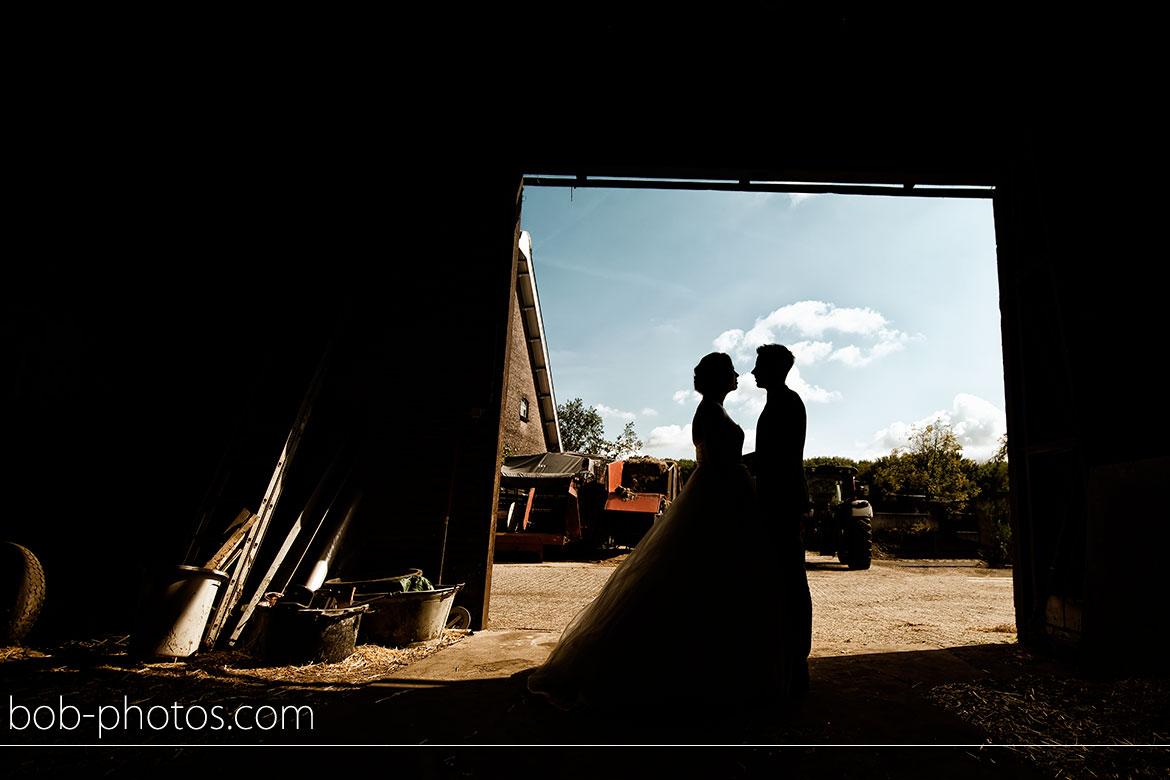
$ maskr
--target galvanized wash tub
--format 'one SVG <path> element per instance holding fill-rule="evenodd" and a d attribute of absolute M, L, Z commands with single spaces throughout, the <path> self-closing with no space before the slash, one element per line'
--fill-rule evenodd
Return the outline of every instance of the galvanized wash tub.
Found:
<path fill-rule="evenodd" d="M 268 661 L 282 665 L 304 665 L 316 663 L 337 663 L 349 657 L 355 650 L 359 628 L 368 607 L 362 605 L 325 609 L 310 609 L 298 603 L 277 603 L 269 610 L 265 654 Z"/>
<path fill-rule="evenodd" d="M 369 611 L 363 621 L 360 632 L 361 642 L 393 647 L 400 647 L 434 641 L 440 638 L 448 620 L 456 593 L 462 588 L 461 584 L 453 586 L 440 586 L 432 590 L 389 593 L 367 602 Z"/>
<path fill-rule="evenodd" d="M 450 616 L 455 595 L 463 587 L 462 583 L 452 586 L 436 586 L 432 589 L 422 590 L 385 592 L 403 578 L 384 578 L 376 580 L 348 581 L 331 581 L 321 588 L 332 595 L 332 605 L 349 605 L 351 597 L 354 604 L 362 604 L 369 608 L 362 618 L 358 639 L 359 643 L 374 644 L 389 647 L 401 647 L 432 642 L 440 639 Z"/>

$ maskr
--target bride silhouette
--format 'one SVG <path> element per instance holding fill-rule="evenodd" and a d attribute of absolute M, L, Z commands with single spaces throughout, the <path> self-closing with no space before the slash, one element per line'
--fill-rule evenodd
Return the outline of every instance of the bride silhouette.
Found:
<path fill-rule="evenodd" d="M 775 563 L 763 538 L 752 478 L 742 461 L 743 431 L 722 408 L 726 395 L 738 387 L 738 375 L 728 354 L 710 353 L 694 369 L 694 387 L 703 396 L 691 423 L 697 466 L 678 497 L 655 523 L 606 583 L 600 594 L 571 621 L 545 663 L 529 676 L 528 690 L 542 695 L 558 708 L 572 710 L 596 705 L 675 709 L 680 703 L 727 704 L 771 699 L 789 693 L 782 633 L 774 616 L 784 595 L 773 572 Z M 714 677 L 703 657 L 716 645 L 724 661 L 729 646 L 734 647 L 731 658 Z"/>

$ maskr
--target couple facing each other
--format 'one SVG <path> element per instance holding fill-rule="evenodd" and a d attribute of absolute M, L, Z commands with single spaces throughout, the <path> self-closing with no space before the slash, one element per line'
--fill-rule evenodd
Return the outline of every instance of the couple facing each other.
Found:
<path fill-rule="evenodd" d="M 800 694 L 808 690 L 808 658 L 811 642 L 811 601 L 805 571 L 799 519 L 809 504 L 802 463 L 806 421 L 803 401 L 784 383 L 795 359 L 783 345 L 759 346 L 753 374 L 757 385 L 767 392 L 767 402 L 756 426 L 756 452 L 743 457 L 744 432 L 722 408 L 725 397 L 739 386 L 732 359 L 724 353 L 708 353 L 694 369 L 694 387 L 702 397 L 691 423 L 697 466 L 681 492 L 611 576 L 598 596 L 572 620 L 545 663 L 529 676 L 528 688 L 564 710 L 604 703 L 671 708 L 682 702 L 764 702 Z M 695 661 L 712 643 L 724 648 L 735 645 L 734 655 L 715 679 Z"/>

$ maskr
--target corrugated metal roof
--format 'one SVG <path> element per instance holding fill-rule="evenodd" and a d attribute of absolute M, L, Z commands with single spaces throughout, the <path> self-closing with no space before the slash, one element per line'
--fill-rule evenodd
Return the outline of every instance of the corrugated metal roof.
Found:
<path fill-rule="evenodd" d="M 590 464 L 588 459 L 580 455 L 560 453 L 545 453 L 525 456 L 515 456 L 507 458 L 501 468 L 501 481 L 506 482 L 525 482 L 536 480 L 570 479 L 581 471 L 589 469 Z"/>

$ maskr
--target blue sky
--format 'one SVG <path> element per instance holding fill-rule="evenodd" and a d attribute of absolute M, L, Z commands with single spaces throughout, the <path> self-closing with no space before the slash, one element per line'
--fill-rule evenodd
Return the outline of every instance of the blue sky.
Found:
<path fill-rule="evenodd" d="M 632 419 L 648 456 L 694 458 L 689 427 L 698 399 L 692 387 L 693 366 L 709 351 L 728 352 L 740 373 L 740 389 L 728 397 L 724 408 L 746 430 L 745 451 L 754 449 L 754 427 L 765 398 L 750 376 L 756 344 L 771 341 L 789 346 L 799 360 L 788 382 L 804 398 L 809 418 L 805 457 L 829 454 L 869 460 L 905 444 L 910 427 L 942 418 L 954 426 L 967 457 L 985 460 L 1006 428 L 993 218 L 990 200 L 969 199 L 540 187 L 525 188 L 520 227 L 531 235 L 533 260 L 558 404 L 578 397 L 601 412 L 610 438 Z"/>

